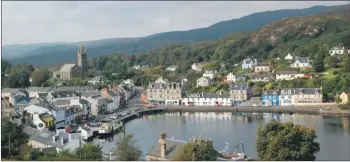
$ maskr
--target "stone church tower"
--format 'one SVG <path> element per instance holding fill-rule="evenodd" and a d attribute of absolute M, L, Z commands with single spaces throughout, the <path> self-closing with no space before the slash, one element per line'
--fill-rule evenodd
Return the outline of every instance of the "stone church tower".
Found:
<path fill-rule="evenodd" d="M 87 78 L 88 76 L 88 66 L 87 53 L 83 45 L 82 44 L 79 50 L 78 49 L 77 58 L 77 65 L 80 67 L 81 71 L 81 77 L 83 78 Z"/>

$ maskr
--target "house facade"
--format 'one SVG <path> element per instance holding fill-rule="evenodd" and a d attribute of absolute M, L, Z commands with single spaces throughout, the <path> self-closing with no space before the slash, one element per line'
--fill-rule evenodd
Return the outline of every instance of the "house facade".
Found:
<path fill-rule="evenodd" d="M 49 87 L 31 87 L 27 89 L 28 94 L 29 92 L 29 97 L 32 98 L 38 98 L 40 94 L 48 94 L 51 90 L 53 88 Z"/>
<path fill-rule="evenodd" d="M 329 54 L 332 56 L 338 54 L 344 54 L 346 50 L 345 51 L 345 47 L 335 46 L 337 47 L 334 47 L 329 50 Z"/>
<path fill-rule="evenodd" d="M 197 79 L 196 82 L 197 83 L 196 86 L 199 87 L 206 87 L 211 85 L 212 84 L 212 80 L 210 78 L 206 77 L 201 77 Z"/>
<path fill-rule="evenodd" d="M 232 103 L 233 104 L 240 104 L 244 101 L 248 100 L 253 95 L 252 90 L 248 82 L 235 82 L 237 83 L 233 83 L 230 88 L 230 95 Z"/>
<path fill-rule="evenodd" d="M 293 102 L 294 94 L 294 88 L 284 88 L 280 90 L 280 97 L 279 95 L 280 105 L 283 106 L 289 106 L 293 105 L 294 101 Z"/>
<path fill-rule="evenodd" d="M 292 54 L 288 53 L 286 57 L 283 59 L 288 60 L 293 60 L 294 57 L 292 56 L 296 55 L 294 53 Z"/>
<path fill-rule="evenodd" d="M 216 69 L 215 71 L 213 70 L 208 70 L 204 72 L 202 76 L 205 77 L 212 79 L 213 79 L 216 73 L 217 73 Z"/>
<path fill-rule="evenodd" d="M 183 94 L 184 94 L 183 86 L 179 83 L 154 83 L 149 85 L 146 93 L 147 97 L 147 102 L 152 103 L 156 103 L 170 105 L 179 105 Z"/>
<path fill-rule="evenodd" d="M 262 94 L 262 105 L 267 106 L 276 106 L 280 105 L 279 96 L 279 91 L 277 90 L 271 90 L 267 91 L 264 91 Z"/>
<path fill-rule="evenodd" d="M 295 88 L 294 96 L 293 97 L 294 105 L 315 105 L 320 104 L 324 101 L 323 100 L 322 88 Z"/>
<path fill-rule="evenodd" d="M 305 76 L 306 75 L 295 70 L 291 71 L 293 70 L 290 71 L 280 71 L 276 72 L 276 80 L 293 80 L 299 78 L 301 78 Z"/>
<path fill-rule="evenodd" d="M 258 62 L 256 58 L 252 58 L 248 57 L 247 58 L 243 60 L 242 65 L 242 69 L 249 69 L 254 68 L 252 67 L 258 63 Z"/>
<path fill-rule="evenodd" d="M 210 93 L 197 93 L 193 94 L 189 94 L 185 97 L 182 100 L 182 105 L 201 106 L 219 106 L 217 105 L 224 106 L 230 106 L 232 105 L 231 101 L 230 96 L 229 94 L 225 94 L 221 93 L 220 94 Z"/>
<path fill-rule="evenodd" d="M 311 67 L 311 66 L 310 62 L 309 57 L 298 57 L 292 65 L 291 63 L 291 67 L 296 68 L 304 68 Z"/>
<path fill-rule="evenodd" d="M 244 81 L 245 81 L 245 77 L 244 74 L 240 74 L 236 73 L 237 74 L 229 73 L 226 77 L 226 81 L 229 82 Z"/>
<path fill-rule="evenodd" d="M 194 63 L 191 65 L 191 69 L 198 72 L 202 71 L 203 68 L 201 64 L 199 63 Z"/>
<path fill-rule="evenodd" d="M 272 71 L 272 67 L 266 63 L 259 63 L 255 65 L 254 68 L 254 72 L 257 73 L 267 73 Z"/>

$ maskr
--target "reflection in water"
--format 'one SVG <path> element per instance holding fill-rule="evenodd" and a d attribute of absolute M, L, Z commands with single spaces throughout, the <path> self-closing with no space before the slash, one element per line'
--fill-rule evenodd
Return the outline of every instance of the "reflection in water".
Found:
<path fill-rule="evenodd" d="M 350 133 L 349 128 L 350 118 L 324 117 L 318 115 L 282 114 L 253 114 L 247 113 L 241 114 L 237 113 L 181 113 L 168 113 L 170 114 L 147 115 L 140 119 L 136 119 L 126 124 L 126 131 L 132 133 L 139 142 L 145 155 L 152 146 L 158 142 L 159 132 L 166 132 L 170 138 L 177 140 L 189 140 L 194 136 L 198 136 L 203 135 L 204 138 L 213 140 L 214 147 L 218 150 L 225 148 L 225 143 L 236 144 L 240 142 L 244 143 L 246 156 L 256 157 L 255 146 L 255 142 L 258 126 L 260 122 L 267 123 L 270 119 L 275 119 L 280 122 L 291 122 L 309 127 L 315 126 L 321 149 L 317 156 L 317 160 L 350 160 Z M 103 151 L 113 150 L 115 147 L 115 141 L 112 140 L 103 144 Z M 120 136 L 121 134 L 115 135 Z"/>

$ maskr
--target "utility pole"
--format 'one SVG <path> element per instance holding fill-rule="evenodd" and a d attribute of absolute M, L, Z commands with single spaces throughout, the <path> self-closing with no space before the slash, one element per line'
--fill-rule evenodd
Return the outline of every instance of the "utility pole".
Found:
<path fill-rule="evenodd" d="M 10 136 L 10 131 L 9 134 L 9 144 L 8 142 L 9 155 L 10 157 L 11 149 L 10 143 L 11 145 Z"/>
<path fill-rule="evenodd" d="M 79 136 L 79 143 L 80 157 L 80 161 L 82 161 L 82 155 L 81 142 L 81 133 Z"/>

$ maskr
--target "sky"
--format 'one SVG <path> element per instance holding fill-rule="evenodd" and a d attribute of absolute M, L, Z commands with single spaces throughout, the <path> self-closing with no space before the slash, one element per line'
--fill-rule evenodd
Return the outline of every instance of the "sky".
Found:
<path fill-rule="evenodd" d="M 59 2 L 49 1 L 2 1 L 2 45 L 50 42 L 72 42 L 110 38 L 139 37 L 168 31 L 185 30 L 209 26 L 213 24 L 221 21 L 239 18 L 254 13 L 263 11 L 283 9 L 294 9 L 311 7 L 317 5 L 328 5 L 349 4 L 347 1 L 261 1 L 175 1 L 104 1 L 105 2 L 97 1 L 63 1 Z"/>

